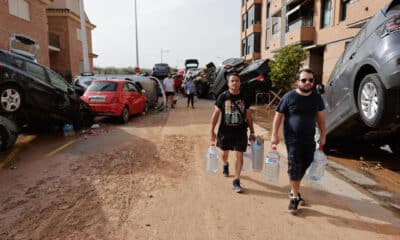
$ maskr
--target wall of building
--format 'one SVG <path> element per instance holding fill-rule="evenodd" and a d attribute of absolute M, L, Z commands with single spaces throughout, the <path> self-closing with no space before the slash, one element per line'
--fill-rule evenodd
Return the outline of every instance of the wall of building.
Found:
<path fill-rule="evenodd" d="M 330 73 L 346 46 L 346 42 L 350 41 L 360 30 L 360 28 L 349 28 L 349 25 L 367 19 L 372 16 L 391 0 L 364 0 L 354 1 L 348 5 L 346 19 L 341 21 L 341 0 L 332 0 L 332 15 L 330 27 L 321 28 L 321 20 L 322 10 L 321 8 L 322 0 L 314 0 L 313 30 L 308 32 L 296 30 L 285 34 L 286 44 L 294 44 L 298 43 L 300 38 L 303 40 L 311 40 L 309 44 L 318 46 L 320 50 L 311 50 L 307 52 L 309 57 L 305 62 L 305 64 L 313 65 L 322 69 L 322 73 L 319 74 L 324 82 L 328 80 Z M 267 0 L 262 0 L 262 6 L 261 41 L 261 58 L 273 58 L 274 54 L 280 47 L 280 36 L 272 37 L 272 18 L 270 18 L 270 30 L 269 34 L 271 35 L 270 47 L 266 50 L 266 22 Z M 270 0 L 270 17 L 281 10 L 281 0 Z M 278 25 L 279 31 L 281 22 L 280 14 L 277 14 L 278 18 Z M 323 64 L 318 64 L 319 59 L 323 59 Z"/>
<path fill-rule="evenodd" d="M 10 14 L 9 11 L 8 1 L 0 1 L 0 48 L 8 50 L 9 48 L 9 39 L 12 33 L 23 34 L 33 39 L 39 43 L 40 49 L 37 58 L 38 62 L 46 66 L 50 66 L 49 52 L 48 45 L 48 28 L 47 23 L 46 8 L 49 6 L 45 2 L 38 0 L 29 0 L 30 14 L 30 19 L 29 21 Z"/>

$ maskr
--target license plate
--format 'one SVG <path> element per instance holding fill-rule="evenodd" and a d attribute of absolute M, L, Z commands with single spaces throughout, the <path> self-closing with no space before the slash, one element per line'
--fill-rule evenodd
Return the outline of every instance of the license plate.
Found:
<path fill-rule="evenodd" d="M 105 102 L 105 97 L 103 96 L 91 96 L 93 97 L 89 97 L 89 102 Z"/>

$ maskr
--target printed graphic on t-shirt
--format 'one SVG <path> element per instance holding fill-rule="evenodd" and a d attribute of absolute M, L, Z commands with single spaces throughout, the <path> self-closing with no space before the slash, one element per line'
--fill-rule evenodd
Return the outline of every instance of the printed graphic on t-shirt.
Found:
<path fill-rule="evenodd" d="M 225 107 L 225 124 L 228 126 L 237 126 L 243 124 L 244 121 L 243 120 L 241 112 L 244 114 L 245 112 L 245 104 L 243 100 L 236 100 L 236 105 L 229 99 L 228 99 L 224 101 Z M 240 110 L 235 106 L 237 105 L 240 109 Z"/>

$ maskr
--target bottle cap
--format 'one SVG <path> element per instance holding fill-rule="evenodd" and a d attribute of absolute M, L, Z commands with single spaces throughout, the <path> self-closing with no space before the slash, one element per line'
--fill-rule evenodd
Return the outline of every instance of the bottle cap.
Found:
<path fill-rule="evenodd" d="M 271 146 L 272 150 L 277 150 L 277 146 L 275 145 L 273 145 Z"/>
<path fill-rule="evenodd" d="M 215 143 L 211 143 L 211 146 L 215 147 Z"/>

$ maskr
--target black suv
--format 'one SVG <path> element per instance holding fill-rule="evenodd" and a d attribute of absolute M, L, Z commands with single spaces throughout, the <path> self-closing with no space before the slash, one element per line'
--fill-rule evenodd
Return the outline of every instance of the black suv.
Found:
<path fill-rule="evenodd" d="M 399 46 L 400 38 L 400 0 L 393 0 L 379 11 L 375 15 L 360 31 L 349 44 L 337 62 L 329 78 L 324 96 L 326 107 L 326 111 L 328 142 L 334 143 L 343 142 L 350 139 L 354 142 L 354 138 L 368 141 L 376 145 L 390 144 L 392 152 L 400 153 L 400 50 Z"/>
<path fill-rule="evenodd" d="M 167 77 L 171 70 L 169 65 L 165 63 L 158 63 L 154 65 L 152 72 L 152 76 L 156 77 L 161 80 L 162 80 Z"/>
<path fill-rule="evenodd" d="M 77 128 L 90 125 L 93 119 L 93 116 L 88 105 L 81 101 L 74 87 L 52 70 L 37 63 L 32 55 L 26 54 L 22 51 L 14 51 L 12 52 L 0 50 L 0 114 L 5 117 L 12 120 L 19 126 L 29 125 L 30 126 L 48 126 L 49 123 L 54 124 L 72 123 Z M 35 44 L 28 41 L 29 39 L 19 37 L 13 40 L 31 44 Z"/>

